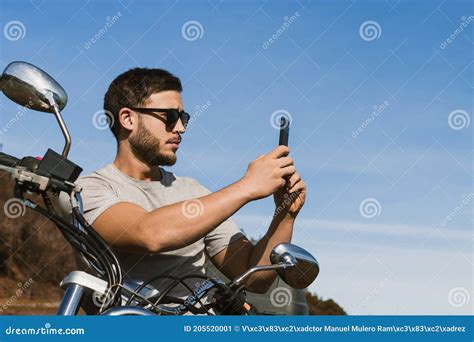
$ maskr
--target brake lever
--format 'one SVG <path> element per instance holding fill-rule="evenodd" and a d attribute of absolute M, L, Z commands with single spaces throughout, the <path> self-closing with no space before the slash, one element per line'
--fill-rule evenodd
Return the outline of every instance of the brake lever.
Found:
<path fill-rule="evenodd" d="M 39 175 L 33 172 L 29 171 L 24 167 L 21 166 L 11 167 L 0 165 L 0 170 L 3 170 L 9 172 L 14 180 L 21 185 L 28 184 L 33 185 L 27 190 L 33 190 L 37 189 L 41 191 L 45 191 L 48 186 L 49 182 L 49 178 L 44 176 Z"/>
<path fill-rule="evenodd" d="M 83 189 L 77 185 L 71 182 L 64 180 L 57 179 L 52 176 L 48 177 L 49 176 L 42 175 L 20 164 L 14 167 L 0 165 L 0 170 L 10 173 L 12 178 L 20 185 L 25 185 L 27 190 L 35 192 L 38 191 L 42 192 L 47 190 L 71 192 L 72 191 L 79 192 Z"/>

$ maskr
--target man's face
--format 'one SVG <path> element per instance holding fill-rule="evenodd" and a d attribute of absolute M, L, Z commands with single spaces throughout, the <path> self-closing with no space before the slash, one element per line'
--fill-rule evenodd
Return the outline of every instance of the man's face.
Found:
<path fill-rule="evenodd" d="M 150 166 L 167 165 L 171 166 L 175 164 L 177 159 L 176 153 L 178 149 L 181 138 L 181 134 L 185 132 L 185 128 L 180 120 L 172 127 L 166 127 L 166 120 L 161 120 L 151 115 L 137 113 L 138 117 L 138 124 L 129 137 L 129 142 L 133 152 L 139 159 Z M 181 112 L 183 109 L 181 94 L 175 91 L 164 91 L 158 93 L 152 94 L 141 107 L 146 108 L 176 108 Z M 166 119 L 166 113 L 157 113 L 156 115 Z"/>

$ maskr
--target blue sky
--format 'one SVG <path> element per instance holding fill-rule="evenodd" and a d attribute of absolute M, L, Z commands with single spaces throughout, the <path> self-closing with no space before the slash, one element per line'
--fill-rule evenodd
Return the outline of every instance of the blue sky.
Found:
<path fill-rule="evenodd" d="M 114 159 L 115 143 L 110 131 L 101 129 L 94 116 L 101 109 L 103 95 L 112 79 L 132 66 L 164 67 L 180 77 L 184 84 L 183 96 L 186 109 L 196 117 L 184 137 L 177 164 L 170 169 L 177 174 L 193 177 L 214 191 L 241 178 L 250 160 L 271 150 L 277 143 L 278 132 L 271 125 L 272 112 L 286 110 L 292 117 L 290 145 L 296 166 L 308 186 L 307 202 L 295 226 L 294 242 L 313 252 L 321 263 L 321 275 L 310 288 L 325 298 L 334 298 L 351 314 L 472 314 L 473 270 L 473 172 L 472 98 L 474 82 L 472 77 L 473 7 L 469 1 L 175 1 L 70 1 L 1 1 L 0 24 L 4 28 L 0 43 L 0 68 L 15 60 L 25 60 L 46 70 L 62 84 L 70 98 L 63 115 L 74 139 L 70 157 L 90 172 Z M 0 142 L 6 152 L 16 155 L 42 155 L 48 146 L 60 151 L 63 140 L 52 115 L 21 111 L 3 96 L 0 101 Z M 245 206 L 233 218 L 252 237 L 263 235 L 265 222 L 274 209 L 271 197 Z"/>

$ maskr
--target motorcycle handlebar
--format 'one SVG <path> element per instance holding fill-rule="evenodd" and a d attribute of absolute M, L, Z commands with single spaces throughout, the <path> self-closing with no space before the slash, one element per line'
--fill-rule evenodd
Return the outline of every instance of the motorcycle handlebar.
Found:
<path fill-rule="evenodd" d="M 0 152 L 0 165 L 6 166 L 9 167 L 15 167 L 20 161 L 21 160 L 13 156 L 9 155 L 5 153 Z"/>

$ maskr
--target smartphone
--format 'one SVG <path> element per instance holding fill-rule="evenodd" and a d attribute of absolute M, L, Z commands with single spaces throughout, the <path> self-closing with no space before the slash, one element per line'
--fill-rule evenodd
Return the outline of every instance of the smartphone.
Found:
<path fill-rule="evenodd" d="M 279 141 L 279 145 L 281 145 L 288 146 L 289 137 L 289 133 L 290 123 L 288 119 L 284 116 L 283 115 L 280 119 L 280 126 Z"/>

